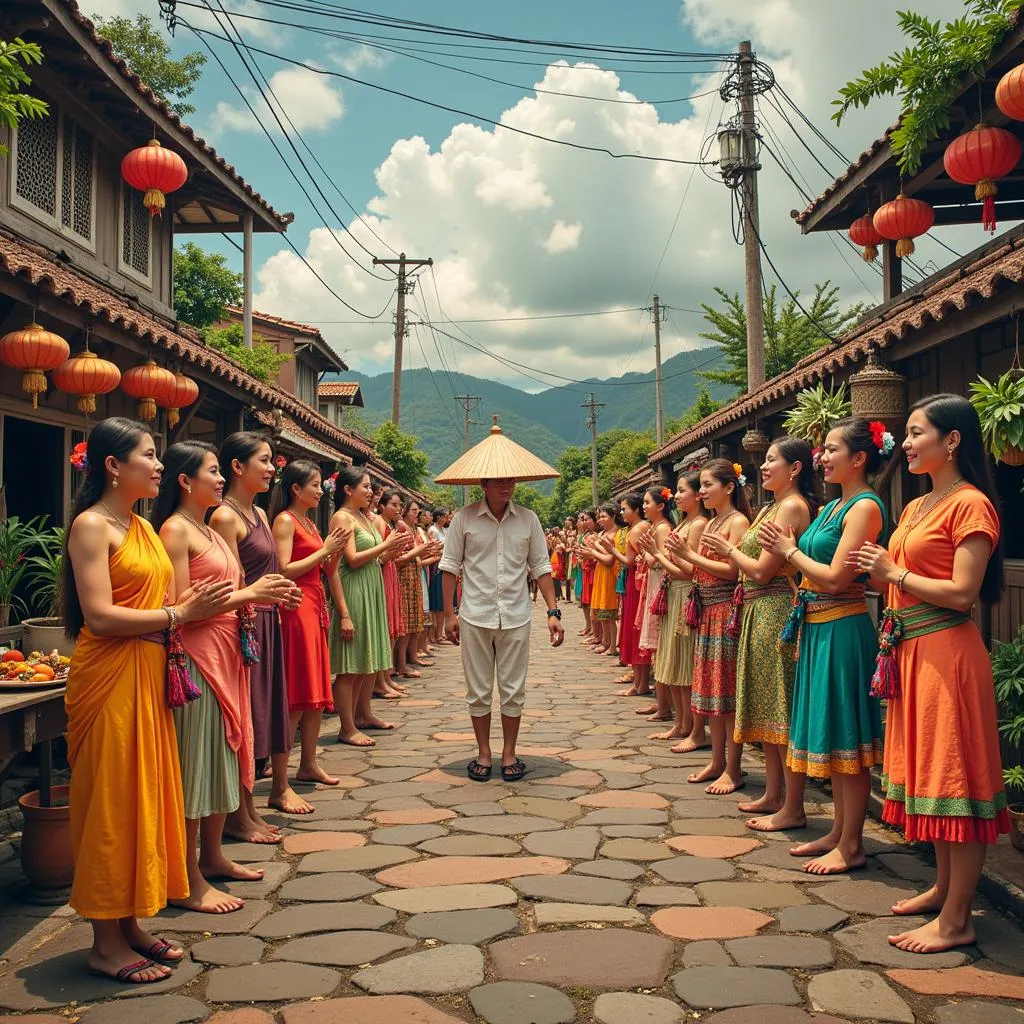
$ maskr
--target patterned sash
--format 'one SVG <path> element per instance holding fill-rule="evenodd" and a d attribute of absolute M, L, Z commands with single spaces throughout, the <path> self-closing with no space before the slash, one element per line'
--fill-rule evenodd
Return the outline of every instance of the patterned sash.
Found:
<path fill-rule="evenodd" d="M 854 582 L 846 591 L 835 595 L 820 593 L 805 587 L 798 589 L 788 618 L 780 634 L 780 645 L 796 643 L 798 652 L 803 624 L 820 624 L 834 621 L 843 618 L 866 613 L 867 609 L 864 597 L 864 584 Z"/>
<path fill-rule="evenodd" d="M 899 695 L 899 674 L 896 649 L 901 641 L 917 638 L 961 625 L 971 620 L 970 614 L 922 602 L 901 609 L 887 608 L 883 614 L 879 635 L 879 650 L 876 662 L 876 668 L 871 681 L 871 694 L 876 697 L 888 699 Z"/>

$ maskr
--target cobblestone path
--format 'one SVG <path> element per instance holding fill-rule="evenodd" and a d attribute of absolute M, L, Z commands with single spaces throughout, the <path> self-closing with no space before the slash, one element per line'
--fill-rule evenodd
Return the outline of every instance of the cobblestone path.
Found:
<path fill-rule="evenodd" d="M 867 870 L 831 879 L 804 875 L 787 846 L 827 831 L 828 796 L 809 787 L 809 828 L 788 834 L 754 835 L 744 828 L 733 797 L 712 798 L 685 780 L 704 755 L 679 756 L 647 738 L 653 727 L 634 715 L 639 702 L 616 696 L 617 665 L 581 650 L 577 642 L 580 614 L 569 608 L 565 649 L 549 649 L 541 609 L 535 614 L 533 661 L 520 749 L 531 770 L 520 784 L 469 782 L 464 767 L 473 752 L 457 650 L 447 647 L 402 705 L 377 703 L 402 726 L 365 753 L 333 742 L 337 719 L 325 721 L 322 763 L 343 778 L 340 789 L 315 792 L 316 813 L 308 818 L 270 817 L 288 831 L 282 848 L 234 844 L 230 855 L 265 868 L 264 881 L 229 886 L 248 901 L 242 911 L 222 917 L 167 911 L 152 928 L 190 947 L 185 963 L 159 986 L 121 987 L 84 972 L 89 927 L 68 909 L 31 907 L 17 900 L 18 881 L 10 870 L 0 884 L 0 1015 L 0 1023 L 169 1024 L 207 1019 L 220 1024 L 443 1024 L 484 1021 L 488 1024 L 674 1024 L 683 1020 L 732 1024 L 835 1024 L 846 1021 L 1024 1024 L 1024 934 L 1016 922 L 978 900 L 976 948 L 923 958 L 891 949 L 885 936 L 906 923 L 887 916 L 892 903 L 932 877 L 926 858 L 877 825 L 869 825 Z M 757 794 L 763 777 L 757 756 L 748 756 L 746 800 Z"/>

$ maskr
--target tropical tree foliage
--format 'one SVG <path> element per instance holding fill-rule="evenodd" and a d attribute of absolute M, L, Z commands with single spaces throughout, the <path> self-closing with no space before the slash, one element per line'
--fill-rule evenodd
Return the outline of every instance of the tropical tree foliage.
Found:
<path fill-rule="evenodd" d="M 49 108 L 45 101 L 27 94 L 24 89 L 32 83 L 26 68 L 42 63 L 43 55 L 41 48 L 36 43 L 28 43 L 19 37 L 11 41 L 0 40 L 0 124 L 13 131 L 20 121 L 41 118 L 48 114 Z M 6 145 L 0 144 L 0 156 L 6 156 L 8 151 Z"/>
<path fill-rule="evenodd" d="M 814 298 L 799 305 L 792 297 L 780 305 L 774 284 L 767 290 L 763 302 L 766 380 L 791 368 L 802 358 L 840 335 L 857 320 L 863 308 L 861 304 L 841 308 L 837 287 L 826 281 L 814 286 Z M 716 286 L 715 291 L 721 301 L 721 307 L 702 304 L 705 319 L 712 328 L 699 336 L 721 346 L 730 369 L 721 371 L 700 371 L 699 376 L 709 381 L 728 384 L 745 391 L 747 385 L 746 310 L 741 297 Z"/>
<path fill-rule="evenodd" d="M 280 354 L 275 347 L 254 334 L 252 348 L 247 347 L 244 343 L 244 329 L 242 323 L 232 323 L 226 327 L 218 329 L 208 327 L 203 333 L 207 344 L 228 356 L 241 365 L 247 372 L 261 381 L 268 382 L 275 380 L 282 365 L 290 360 L 291 356 L 287 354 Z"/>
<path fill-rule="evenodd" d="M 705 385 L 701 384 L 696 401 L 680 417 L 668 419 L 665 424 L 665 431 L 667 437 L 691 428 L 722 407 L 724 403 L 713 398 Z"/>
<path fill-rule="evenodd" d="M 116 52 L 157 96 L 169 104 L 179 116 L 186 117 L 195 111 L 195 107 L 183 101 L 191 94 L 202 75 L 208 57 L 199 51 L 192 51 L 177 59 L 172 59 L 170 45 L 150 18 L 140 13 L 134 22 L 126 16 L 94 17 L 99 33 L 110 42 Z"/>
<path fill-rule="evenodd" d="M 947 23 L 910 11 L 897 12 L 899 28 L 910 43 L 841 88 L 833 119 L 838 125 L 850 109 L 867 106 L 878 97 L 899 95 L 902 117 L 889 138 L 901 172 L 909 176 L 919 169 L 924 151 L 929 142 L 949 127 L 952 101 L 971 77 L 983 77 L 985 65 L 997 44 L 1014 25 L 1024 0 L 965 0 L 963 17 Z"/>
<path fill-rule="evenodd" d="M 190 241 L 175 249 L 173 256 L 174 304 L 178 320 L 200 329 L 206 328 L 223 317 L 225 305 L 237 305 L 242 299 L 242 275 L 231 270 L 227 265 L 225 255 L 207 252 Z"/>
<path fill-rule="evenodd" d="M 388 420 L 373 429 L 371 437 L 375 445 L 377 455 L 391 466 L 395 480 L 407 488 L 418 490 L 426 477 L 429 457 L 418 448 L 418 438 L 402 431 Z"/>
<path fill-rule="evenodd" d="M 851 415 L 851 403 L 847 400 L 846 385 L 842 384 L 835 390 L 827 390 L 821 382 L 798 393 L 793 407 L 783 425 L 787 434 L 807 441 L 814 449 L 821 446 L 827 433 L 837 421 Z"/>

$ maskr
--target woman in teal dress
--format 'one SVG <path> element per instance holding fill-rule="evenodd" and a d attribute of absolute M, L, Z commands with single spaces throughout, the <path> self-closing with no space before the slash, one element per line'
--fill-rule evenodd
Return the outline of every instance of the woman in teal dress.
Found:
<path fill-rule="evenodd" d="M 880 703 L 868 693 L 877 650 L 877 637 L 864 601 L 864 575 L 848 563 L 851 553 L 880 538 L 885 522 L 884 506 L 867 481 L 881 466 L 884 452 L 872 423 L 856 418 L 839 422 L 827 435 L 820 457 L 826 483 L 840 485 L 842 496 L 826 505 L 796 543 L 791 532 L 767 521 L 760 530 L 760 543 L 802 574 L 801 588 L 782 639 L 800 638 L 786 762 L 791 774 L 785 804 L 779 812 L 747 823 L 761 832 L 804 827 L 803 791 L 805 777 L 831 778 L 835 810 L 834 826 L 823 839 L 797 845 L 789 851 L 795 856 L 810 856 L 803 869 L 812 874 L 837 874 L 865 865 L 862 831 L 870 792 L 870 768 L 882 761 Z"/>
<path fill-rule="evenodd" d="M 329 639 L 331 672 L 334 676 L 334 702 L 340 718 L 339 742 L 357 746 L 372 746 L 375 742 L 361 730 L 394 728 L 393 724 L 380 720 L 373 714 L 370 703 L 376 673 L 391 668 L 391 645 L 381 561 L 396 557 L 408 546 L 408 534 L 395 532 L 383 541 L 365 513 L 373 497 L 371 478 L 362 467 L 345 467 L 338 472 L 336 483 L 336 498 L 339 507 L 331 521 L 331 530 L 343 526 L 351 530 L 351 535 L 343 547 L 336 572 L 329 573 L 333 604 Z"/>

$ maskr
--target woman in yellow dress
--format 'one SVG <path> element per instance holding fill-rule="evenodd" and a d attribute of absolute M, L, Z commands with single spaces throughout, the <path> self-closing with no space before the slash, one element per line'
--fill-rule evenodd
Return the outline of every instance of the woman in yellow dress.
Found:
<path fill-rule="evenodd" d="M 188 898 L 182 787 L 173 719 L 167 698 L 166 631 L 215 613 L 228 598 L 232 584 L 200 584 L 174 596 L 171 564 L 149 523 L 132 512 L 137 501 L 157 496 L 162 469 L 152 437 L 144 425 L 124 418 L 110 418 L 96 425 L 87 441 L 85 478 L 70 512 L 64 566 L 64 619 L 69 637 L 77 639 L 66 694 L 68 758 L 71 765 L 70 814 L 75 870 L 70 905 L 93 925 L 93 944 L 87 959 L 89 969 L 125 983 L 160 982 L 184 956 L 183 950 L 142 930 L 137 919 L 155 916 L 170 899 Z"/>

